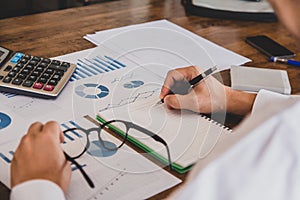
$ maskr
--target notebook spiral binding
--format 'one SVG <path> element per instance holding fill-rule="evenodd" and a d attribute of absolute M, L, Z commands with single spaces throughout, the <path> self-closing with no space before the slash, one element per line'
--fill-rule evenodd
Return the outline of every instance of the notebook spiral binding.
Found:
<path fill-rule="evenodd" d="M 205 116 L 207 115 L 201 114 L 200 115 L 200 116 L 209 121 L 225 130 L 230 131 L 228 132 L 233 132 L 231 131 L 233 130 L 228 127 L 214 120 L 209 117 Z"/>

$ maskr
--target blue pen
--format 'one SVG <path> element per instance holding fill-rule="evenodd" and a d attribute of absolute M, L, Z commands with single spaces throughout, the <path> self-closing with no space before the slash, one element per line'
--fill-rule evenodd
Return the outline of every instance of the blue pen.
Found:
<path fill-rule="evenodd" d="M 271 56 L 270 61 L 275 62 L 277 62 L 286 63 L 286 64 L 300 67 L 300 61 L 285 59 L 287 58 L 272 57 Z"/>

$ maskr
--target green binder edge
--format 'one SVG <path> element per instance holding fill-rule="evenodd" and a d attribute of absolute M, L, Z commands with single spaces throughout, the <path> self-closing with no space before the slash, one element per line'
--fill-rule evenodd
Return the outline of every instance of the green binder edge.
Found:
<path fill-rule="evenodd" d="M 168 159 L 167 159 L 154 151 L 154 150 L 145 145 L 135 138 L 129 135 L 127 137 L 128 141 L 136 146 L 149 154 L 160 162 L 164 164 L 168 164 Z M 193 165 L 188 166 L 186 167 L 182 167 L 181 165 L 174 163 L 172 163 L 173 170 L 181 174 L 183 174 L 189 171 L 193 166 Z M 113 126 L 109 126 L 111 129 L 122 137 L 126 136 L 124 135 L 126 134 L 122 131 Z M 96 118 L 99 122 L 104 123 L 107 121 L 101 117 L 98 115 L 97 114 Z"/>

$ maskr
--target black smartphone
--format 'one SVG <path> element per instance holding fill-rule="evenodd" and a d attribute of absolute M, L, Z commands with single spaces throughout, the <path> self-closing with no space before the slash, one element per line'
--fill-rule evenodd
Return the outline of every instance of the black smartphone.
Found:
<path fill-rule="evenodd" d="M 246 37 L 246 42 L 270 58 L 272 57 L 285 58 L 291 58 L 295 56 L 295 53 L 294 53 L 278 43 L 270 38 L 264 35 L 260 35 L 256 36 Z"/>

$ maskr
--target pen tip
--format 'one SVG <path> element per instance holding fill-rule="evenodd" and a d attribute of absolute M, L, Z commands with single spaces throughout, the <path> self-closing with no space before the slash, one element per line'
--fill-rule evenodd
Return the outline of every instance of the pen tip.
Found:
<path fill-rule="evenodd" d="M 212 71 L 213 71 L 217 70 L 217 66 L 216 65 L 212 67 Z"/>

